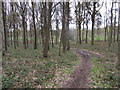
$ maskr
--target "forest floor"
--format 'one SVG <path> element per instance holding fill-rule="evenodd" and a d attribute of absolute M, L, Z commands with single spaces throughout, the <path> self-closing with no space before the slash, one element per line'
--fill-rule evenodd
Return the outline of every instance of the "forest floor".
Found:
<path fill-rule="evenodd" d="M 104 42 L 97 42 L 92 46 L 91 47 L 90 43 L 85 43 L 81 44 L 71 43 L 71 48 L 75 48 L 68 51 L 60 56 L 58 54 L 58 48 L 57 44 L 54 48 L 50 48 L 49 57 L 50 58 L 43 58 L 42 55 L 42 49 L 40 45 L 37 50 L 35 50 L 31 47 L 29 45 L 29 48 L 25 50 L 21 45 L 17 49 L 13 49 L 15 48 L 11 46 L 10 47 L 3 58 L 2 62 L 3 68 L 3 73 L 2 71 L 3 77 L 2 79 L 3 83 L 3 87 L 6 88 L 19 88 L 23 87 L 36 88 L 57 88 L 62 86 L 63 87 L 68 87 L 68 86 L 63 86 L 63 84 L 65 85 L 69 82 L 70 78 L 75 78 L 70 81 L 74 80 L 78 82 L 76 85 L 76 83 L 70 84 L 69 83 L 69 87 L 82 87 L 101 88 L 116 88 L 117 86 L 118 75 L 117 66 L 117 51 L 118 53 L 117 43 L 113 43 L 111 47 L 108 47 L 108 44 Z M 83 79 L 84 83 L 81 81 Z"/>
<path fill-rule="evenodd" d="M 118 82 L 118 69 L 117 71 L 118 64 L 117 66 L 118 58 L 118 43 L 116 42 L 114 42 L 110 48 L 108 45 L 108 43 L 102 42 L 95 42 L 95 44 L 91 46 L 90 44 L 83 43 L 79 45 L 74 43 L 73 48 L 77 48 L 77 50 L 79 50 L 89 53 L 91 57 L 91 65 L 90 76 L 88 84 L 89 84 L 89 87 L 94 88 L 117 88 Z"/>
<path fill-rule="evenodd" d="M 89 88 L 88 83 L 89 82 L 88 79 L 89 78 L 91 65 L 90 56 L 88 52 L 81 51 L 76 49 L 72 49 L 80 56 L 81 56 L 81 60 L 79 61 L 81 61 L 76 67 L 73 72 L 68 79 L 68 80 L 65 81 L 62 86 L 64 88 Z"/>
<path fill-rule="evenodd" d="M 42 55 L 42 46 L 39 46 L 37 50 L 35 50 L 31 47 L 29 45 L 29 48 L 25 50 L 26 49 L 22 48 L 24 47 L 19 45 L 15 50 L 13 46 L 10 46 L 10 47 L 6 53 L 7 54 L 3 57 L 2 64 L 2 72 L 3 78 L 2 76 L 3 86 L 5 88 L 20 88 L 24 87 L 35 88 L 45 88 L 58 87 L 58 86 L 61 82 L 65 80 L 66 76 L 71 73 L 75 66 L 78 62 L 79 61 L 78 57 L 72 50 L 68 51 L 60 56 L 59 55 L 58 51 L 59 49 L 57 45 L 53 48 L 50 48 L 49 55 L 49 57 L 47 58 L 43 58 Z"/>

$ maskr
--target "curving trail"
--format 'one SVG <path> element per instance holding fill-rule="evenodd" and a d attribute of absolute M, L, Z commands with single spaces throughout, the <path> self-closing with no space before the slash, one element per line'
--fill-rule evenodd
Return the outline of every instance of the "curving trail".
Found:
<path fill-rule="evenodd" d="M 72 73 L 67 81 L 66 80 L 62 86 L 62 88 L 89 88 L 88 84 L 89 80 L 88 79 L 90 75 L 90 72 L 91 64 L 89 52 L 85 51 L 82 51 L 75 49 L 72 50 L 74 51 L 79 55 L 81 56 L 81 61 L 78 66 L 74 69 L 73 73 Z"/>

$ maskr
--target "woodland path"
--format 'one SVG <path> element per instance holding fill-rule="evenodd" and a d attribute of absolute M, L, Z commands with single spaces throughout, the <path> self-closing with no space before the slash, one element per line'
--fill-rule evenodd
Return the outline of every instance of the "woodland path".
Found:
<path fill-rule="evenodd" d="M 81 62 L 77 65 L 79 66 L 75 66 L 77 67 L 73 70 L 73 72 L 70 76 L 68 80 L 66 80 L 62 86 L 62 88 L 89 88 L 88 84 L 89 80 L 88 79 L 90 75 L 91 62 L 90 59 L 91 58 L 89 54 L 89 52 L 85 51 L 81 51 L 77 49 L 73 49 L 74 52 L 75 50 L 75 54 L 76 53 L 80 56 L 81 60 L 80 59 Z"/>

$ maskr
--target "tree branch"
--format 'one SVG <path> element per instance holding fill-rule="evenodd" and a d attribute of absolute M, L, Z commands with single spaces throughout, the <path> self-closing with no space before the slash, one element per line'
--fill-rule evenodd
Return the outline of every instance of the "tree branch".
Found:
<path fill-rule="evenodd" d="M 97 11 L 96 9 L 95 13 L 99 12 L 99 11 L 102 7 L 104 2 L 103 1 L 101 6 Z"/>

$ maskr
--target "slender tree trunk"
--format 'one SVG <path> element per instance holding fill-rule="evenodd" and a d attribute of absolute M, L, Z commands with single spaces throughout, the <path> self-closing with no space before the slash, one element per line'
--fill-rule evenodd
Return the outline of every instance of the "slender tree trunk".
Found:
<path fill-rule="evenodd" d="M 26 30 L 25 25 L 25 18 L 23 14 L 22 16 L 22 20 L 23 32 L 23 43 L 25 50 L 26 48 L 26 31 L 25 28 Z"/>
<path fill-rule="evenodd" d="M 92 26 L 91 39 L 91 45 L 95 44 L 94 43 L 94 27 L 95 21 L 95 17 L 96 5 L 95 7 L 96 3 L 97 2 L 93 2 L 93 7 L 92 20 Z"/>
<path fill-rule="evenodd" d="M 17 25 L 17 29 L 16 33 L 17 41 L 17 47 L 19 44 L 19 35 L 18 31 L 19 33 L 18 27 L 18 23 Z"/>
<path fill-rule="evenodd" d="M 115 41 L 116 36 L 116 16 L 115 14 L 114 26 L 114 43 L 116 40 Z"/>
<path fill-rule="evenodd" d="M 120 40 L 119 36 L 120 32 L 120 1 L 119 3 L 119 15 L 118 20 L 118 24 L 117 37 L 117 42 L 120 41 L 119 38 Z"/>
<path fill-rule="evenodd" d="M 10 31 L 11 43 L 11 46 L 13 44 L 12 41 L 13 42 L 12 38 L 13 34 L 12 36 L 12 31 Z"/>
<path fill-rule="evenodd" d="M 70 13 L 69 2 L 66 2 L 66 14 L 67 12 L 66 19 L 67 17 L 66 23 L 67 35 L 67 50 L 70 50 L 70 43 L 69 38 L 70 40 L 70 36 L 69 31 L 70 33 L 69 28 L 69 22 L 70 16 L 69 15 Z"/>
<path fill-rule="evenodd" d="M 44 47 L 44 25 L 43 27 L 44 22 L 43 24 L 44 18 L 44 14 L 43 16 L 44 12 L 43 7 L 41 10 L 41 16 L 40 14 L 41 20 L 41 35 L 42 43 L 42 47 Z"/>
<path fill-rule="evenodd" d="M 48 22 L 47 20 L 48 24 L 48 49 L 50 52 L 50 44 L 49 46 L 50 39 L 50 30 L 52 31 L 51 35 L 52 34 L 51 38 L 52 42 L 52 47 L 54 47 L 53 34 L 52 28 L 51 23 L 52 14 L 51 16 L 52 10 L 52 6 L 53 2 L 49 2 L 48 5 L 49 9 L 48 7 Z"/>
<path fill-rule="evenodd" d="M 13 24 L 13 28 L 14 28 L 13 32 L 14 40 L 14 46 L 16 50 L 16 29 L 15 24 Z"/>
<path fill-rule="evenodd" d="M 106 43 L 107 39 L 107 20 L 104 16 L 104 27 L 105 31 L 104 36 L 104 40 Z M 106 21 L 106 26 L 105 24 Z"/>
<path fill-rule="evenodd" d="M 43 47 L 43 57 L 48 57 L 48 29 L 47 16 L 46 18 L 47 14 L 46 16 L 47 12 L 46 14 L 47 10 L 47 6 L 45 1 L 43 8 L 44 8 L 44 29 L 45 33 L 44 31 L 45 39 Z"/>
<path fill-rule="evenodd" d="M 59 36 L 58 32 L 59 28 L 58 24 L 59 22 L 57 16 L 58 16 L 58 12 L 56 8 L 56 43 L 57 45 Z"/>
<path fill-rule="evenodd" d="M 13 13 L 13 24 L 12 22 L 13 26 L 13 34 L 14 44 L 15 50 L 16 48 L 16 28 L 15 24 L 14 20 L 15 22 L 15 17 Z M 14 7 L 13 3 L 11 4 L 12 10 L 14 13 Z"/>
<path fill-rule="evenodd" d="M 107 27 L 105 27 L 105 43 L 107 40 L 107 36 L 106 38 L 107 34 Z"/>
<path fill-rule="evenodd" d="M 5 11 L 4 2 L 2 2 L 2 11 L 3 19 L 4 31 L 4 42 L 5 50 L 7 50 L 7 38 L 6 25 L 6 15 Z"/>
<path fill-rule="evenodd" d="M 59 49 L 59 57 L 61 54 L 61 46 L 62 38 L 60 37 Z"/>
<path fill-rule="evenodd" d="M 87 26 L 86 31 L 86 44 L 88 41 L 88 20 L 86 23 L 86 28 Z"/>
<path fill-rule="evenodd" d="M 117 43 L 119 40 L 119 36 L 120 32 L 119 28 L 117 31 Z M 120 22 L 118 20 L 118 27 L 119 27 Z"/>
<path fill-rule="evenodd" d="M 118 71 L 120 71 L 120 39 L 118 37 Z M 120 21 L 119 23 L 120 19 L 120 0 L 118 6 L 119 7 L 119 11 L 118 24 L 118 31 L 120 31 Z M 120 83 L 119 85 L 120 81 L 120 78 L 118 78 L 118 88 L 120 88 Z"/>
<path fill-rule="evenodd" d="M 0 0 L 0 56 L 1 60 L 0 60 L 2 63 L 2 57 L 4 54 L 4 43 L 3 45 L 4 41 L 4 28 L 3 24 L 2 11 L 2 2 Z M 2 87 L 2 83 L 1 81 L 0 83 L 0 87 Z M 2 77 L 0 77 L 0 79 L 2 82 Z M 1 73 L 2 71 L 2 67 L 1 68 Z M 0 65 L 2 66 L 2 64 Z"/>
<path fill-rule="evenodd" d="M 91 38 L 92 36 L 91 41 L 91 45 L 95 44 L 94 43 L 94 24 L 95 22 L 94 17 L 95 17 L 93 13 L 92 20 L 92 27 Z"/>
<path fill-rule="evenodd" d="M 26 46 L 28 49 L 28 44 L 29 46 L 28 41 L 28 36 L 27 25 L 27 21 L 25 24 L 26 30 L 25 28 L 26 36 Z"/>
<path fill-rule="evenodd" d="M 79 10 L 78 12 L 79 16 L 78 26 L 79 32 L 79 44 L 83 43 L 81 41 L 81 18 L 80 13 L 81 7 L 80 6 L 80 2 L 78 2 Z"/>
<path fill-rule="evenodd" d="M 53 30 L 51 28 L 51 37 L 52 47 L 54 47 L 53 35 Z"/>
<path fill-rule="evenodd" d="M 35 21 L 34 8 L 34 3 L 32 1 L 32 15 L 34 28 L 34 41 L 35 39 L 34 44 L 34 49 L 37 49 L 37 37 L 36 28 Z"/>
<path fill-rule="evenodd" d="M 66 20 L 65 15 L 65 2 L 63 2 L 63 10 L 62 23 L 62 40 L 63 48 L 63 52 L 66 52 L 66 36 L 65 23 Z"/>
<path fill-rule="evenodd" d="M 79 43 L 79 35 L 78 22 L 78 11 L 76 10 L 78 10 L 77 6 L 75 6 L 76 8 L 75 12 L 76 16 L 76 43 Z"/>
<path fill-rule="evenodd" d="M 110 35 L 110 42 L 109 46 L 111 46 L 113 37 L 112 33 L 113 35 L 113 5 L 114 3 L 112 1 L 111 13 L 111 22 Z"/>
<path fill-rule="evenodd" d="M 84 28 L 85 20 L 84 22 L 85 17 L 85 13 L 84 6 L 84 2 L 82 6 L 83 14 L 83 24 L 82 37 L 82 41 L 84 41 L 84 30 L 85 32 Z"/>

